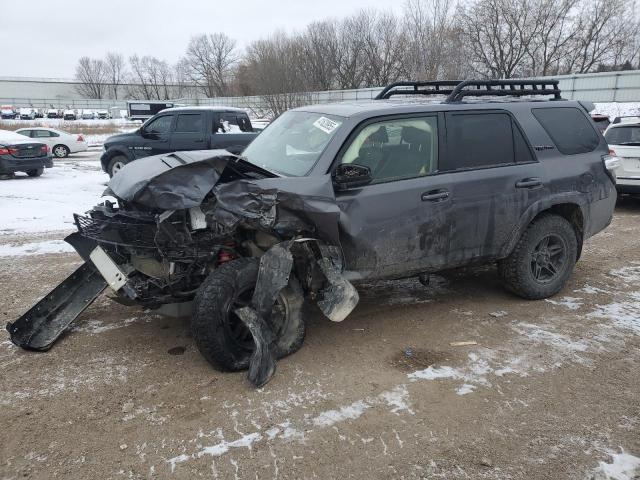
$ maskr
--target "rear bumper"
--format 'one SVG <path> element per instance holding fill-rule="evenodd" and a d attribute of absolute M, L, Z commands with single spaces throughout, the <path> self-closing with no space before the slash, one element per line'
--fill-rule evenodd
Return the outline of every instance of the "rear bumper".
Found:
<path fill-rule="evenodd" d="M 619 193 L 625 193 L 636 194 L 640 193 L 640 178 L 618 177 L 616 183 L 616 188 Z"/>
<path fill-rule="evenodd" d="M 0 156 L 0 174 L 8 174 L 16 172 L 25 172 L 29 170 L 33 170 L 47 167 L 47 164 L 53 166 L 51 159 L 48 157 L 30 158 L 26 159 L 8 158 L 5 156 Z"/>

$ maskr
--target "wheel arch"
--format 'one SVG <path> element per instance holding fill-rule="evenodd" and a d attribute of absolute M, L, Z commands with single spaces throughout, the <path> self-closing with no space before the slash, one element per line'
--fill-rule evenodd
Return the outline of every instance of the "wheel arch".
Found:
<path fill-rule="evenodd" d="M 101 163 L 103 171 L 107 172 L 108 166 L 110 161 L 116 156 L 121 155 L 126 157 L 129 161 L 133 160 L 129 154 L 126 148 L 116 146 L 108 148 L 102 155 L 101 158 Z"/>
<path fill-rule="evenodd" d="M 586 203 L 579 197 L 572 196 L 568 197 L 561 197 L 549 200 L 538 202 L 529 207 L 522 216 L 518 225 L 511 234 L 510 238 L 501 251 L 500 258 L 505 258 L 512 252 L 522 234 L 531 222 L 542 214 L 549 213 L 555 214 L 567 220 L 572 226 L 576 235 L 578 248 L 577 259 L 579 259 L 581 255 L 584 238 L 586 214 L 585 213 Z"/>

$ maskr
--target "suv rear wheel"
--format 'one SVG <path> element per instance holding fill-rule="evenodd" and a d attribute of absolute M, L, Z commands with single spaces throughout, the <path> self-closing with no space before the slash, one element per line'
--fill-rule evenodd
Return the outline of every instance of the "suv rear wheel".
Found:
<path fill-rule="evenodd" d="M 225 371 L 236 371 L 248 368 L 251 355 L 254 349 L 254 344 L 251 332 L 235 314 L 234 310 L 240 307 L 249 305 L 258 276 L 259 260 L 254 258 L 242 258 L 224 264 L 212 272 L 201 285 L 195 299 L 194 308 L 191 325 L 193 335 L 199 350 L 208 362 L 218 369 Z M 305 326 L 302 317 L 303 295 L 300 287 L 296 280 L 292 277 L 288 286 L 283 289 L 275 303 L 270 320 L 273 331 L 276 336 L 277 356 L 280 358 L 295 352 L 302 346 L 305 333 Z"/>
<path fill-rule="evenodd" d="M 576 234 L 572 226 L 567 220 L 560 216 L 552 214 L 543 214 L 532 221 L 519 240 L 512 253 L 506 258 L 498 262 L 498 271 L 504 282 L 506 287 L 514 293 L 526 299 L 540 299 L 552 296 L 562 289 L 572 272 L 577 259 L 577 241 Z"/>

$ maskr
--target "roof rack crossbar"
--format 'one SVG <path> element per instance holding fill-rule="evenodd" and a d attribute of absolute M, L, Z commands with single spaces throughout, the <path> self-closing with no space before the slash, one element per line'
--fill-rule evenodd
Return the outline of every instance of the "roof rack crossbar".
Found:
<path fill-rule="evenodd" d="M 562 100 L 561 91 L 558 86 L 559 80 L 491 80 L 487 81 L 469 80 L 457 84 L 449 94 L 446 100 L 447 103 L 459 102 L 466 96 L 518 96 L 540 95 L 544 96 L 548 95 L 553 96 L 555 100 Z M 498 87 L 496 90 L 492 87 Z"/>
<path fill-rule="evenodd" d="M 407 81 L 395 82 L 385 87 L 375 98 L 376 100 L 383 99 L 388 99 L 394 95 L 450 95 L 456 86 L 464 82 L 459 80 L 446 80 L 444 81 L 423 81 L 419 82 Z"/>

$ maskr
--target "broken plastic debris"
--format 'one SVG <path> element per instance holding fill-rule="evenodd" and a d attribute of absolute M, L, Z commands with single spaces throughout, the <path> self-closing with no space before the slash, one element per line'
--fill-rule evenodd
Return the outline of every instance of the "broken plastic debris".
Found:
<path fill-rule="evenodd" d="M 489 314 L 490 316 L 498 318 L 501 317 L 508 315 L 506 311 L 498 310 L 500 311 L 490 312 Z"/>
<path fill-rule="evenodd" d="M 456 342 L 450 342 L 449 345 L 453 347 L 478 345 L 476 341 L 458 341 Z"/>

